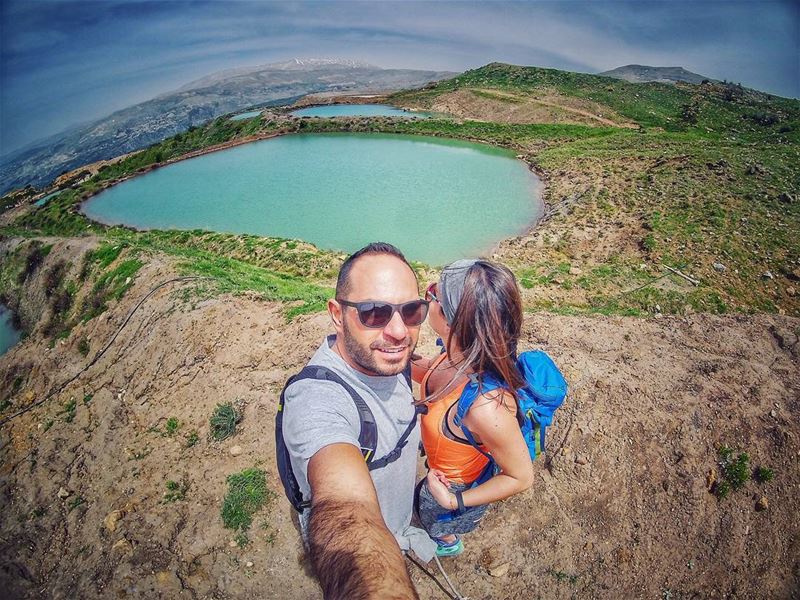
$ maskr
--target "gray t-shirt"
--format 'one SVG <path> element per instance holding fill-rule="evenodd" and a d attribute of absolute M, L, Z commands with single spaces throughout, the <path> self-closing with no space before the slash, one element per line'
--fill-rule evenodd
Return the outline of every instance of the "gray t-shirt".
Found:
<path fill-rule="evenodd" d="M 308 461 L 318 451 L 329 444 L 346 443 L 359 447 L 360 419 L 353 400 L 343 387 L 334 382 L 306 379 L 294 383 L 286 389 L 283 422 L 283 435 L 291 458 L 292 468 L 305 499 L 311 496 L 307 476 Z M 412 393 L 402 374 L 394 376 L 369 376 L 352 369 L 332 348 L 336 338 L 334 334 L 325 340 L 310 360 L 308 364 L 324 366 L 333 370 L 360 394 L 374 415 L 378 433 L 378 443 L 374 457 L 380 459 L 393 449 L 415 415 Z M 430 560 L 436 546 L 423 531 L 410 527 L 416 471 L 416 459 L 420 436 L 418 426 L 412 432 L 398 459 L 383 468 L 370 471 L 384 520 L 403 550 L 412 549 L 423 560 Z M 304 511 L 300 521 L 305 533 L 309 511 Z"/>

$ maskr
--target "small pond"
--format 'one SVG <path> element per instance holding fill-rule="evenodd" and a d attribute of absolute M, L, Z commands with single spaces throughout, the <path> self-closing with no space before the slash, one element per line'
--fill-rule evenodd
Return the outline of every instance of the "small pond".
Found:
<path fill-rule="evenodd" d="M 22 333 L 14 327 L 12 323 L 12 312 L 6 307 L 0 304 L 0 355 L 5 353 L 12 347 L 19 342 Z"/>
<path fill-rule="evenodd" d="M 298 117 L 308 116 L 311 117 L 333 117 L 352 116 L 367 117 L 386 116 L 416 118 L 430 118 L 433 114 L 426 112 L 410 111 L 387 105 L 375 104 L 333 104 L 329 105 L 314 106 L 293 111 L 291 115 Z"/>
<path fill-rule="evenodd" d="M 256 111 L 251 111 L 239 114 L 234 116 L 229 119 L 232 121 L 236 121 L 249 119 L 258 116 L 263 112 L 260 110 L 254 110 Z"/>

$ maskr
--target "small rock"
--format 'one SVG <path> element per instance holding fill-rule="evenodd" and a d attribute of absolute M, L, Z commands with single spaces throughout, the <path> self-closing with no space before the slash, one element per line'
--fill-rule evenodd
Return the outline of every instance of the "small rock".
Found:
<path fill-rule="evenodd" d="M 706 486 L 709 491 L 712 491 L 718 479 L 716 469 L 711 468 L 706 477 Z"/>
<path fill-rule="evenodd" d="M 506 562 L 495 566 L 491 566 L 489 569 L 489 574 L 494 577 L 501 577 L 507 574 L 510 567 L 509 563 Z"/>
<path fill-rule="evenodd" d="M 252 561 L 248 561 L 247 563 L 246 561 L 246 567 L 248 567 L 249 568 L 254 566 L 254 563 Z"/>
<path fill-rule="evenodd" d="M 70 496 L 70 492 L 65 489 L 64 487 L 60 487 L 57 494 L 60 499 L 65 499 L 69 497 Z"/>
<path fill-rule="evenodd" d="M 229 543 L 229 547 L 234 548 L 237 546 L 237 542 L 235 540 L 231 540 Z"/>
<path fill-rule="evenodd" d="M 109 513 L 105 518 L 103 522 L 106 529 L 110 532 L 114 532 L 117 527 L 117 523 L 124 517 L 124 512 L 120 510 L 116 510 Z"/>
<path fill-rule="evenodd" d="M 758 511 L 763 511 L 768 509 L 768 500 L 766 497 L 762 496 L 756 503 L 755 508 Z"/>
<path fill-rule="evenodd" d="M 575 463 L 579 465 L 585 465 L 588 463 L 588 459 L 585 456 L 581 455 L 577 455 L 575 459 Z"/>
<path fill-rule="evenodd" d="M 132 546 L 128 540 L 123 538 L 113 544 L 112 551 L 117 551 L 125 553 L 132 550 Z"/>
<path fill-rule="evenodd" d="M 127 277 L 124 285 L 128 285 L 132 280 L 131 277 Z"/>
<path fill-rule="evenodd" d="M 229 453 L 233 456 L 238 456 L 242 454 L 243 452 L 243 448 L 242 450 L 241 446 L 235 445 L 236 446 L 232 446 L 229 450 Z"/>
<path fill-rule="evenodd" d="M 569 268 L 569 274 L 572 275 L 581 275 L 583 271 L 579 268 L 574 266 Z"/>
<path fill-rule="evenodd" d="M 770 415 L 773 419 L 774 418 L 777 416 L 777 413 L 774 409 L 770 411 Z"/>
<path fill-rule="evenodd" d="M 792 297 L 796 296 L 797 292 L 795 288 L 792 286 L 788 286 L 786 290 L 787 296 L 788 294 L 791 298 Z"/>
<path fill-rule="evenodd" d="M 712 265 L 715 270 L 719 272 L 723 272 L 727 269 L 725 265 L 721 263 L 716 262 Z"/>
<path fill-rule="evenodd" d="M 774 278 L 773 274 L 769 271 L 767 271 L 762 274 L 762 278 L 770 280 L 774 279 Z"/>
<path fill-rule="evenodd" d="M 570 447 L 563 447 L 561 450 L 561 455 L 563 456 L 567 456 L 572 452 Z"/>

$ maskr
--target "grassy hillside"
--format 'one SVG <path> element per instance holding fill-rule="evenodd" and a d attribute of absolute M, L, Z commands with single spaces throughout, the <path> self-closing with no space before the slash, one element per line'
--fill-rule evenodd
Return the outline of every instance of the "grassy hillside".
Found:
<path fill-rule="evenodd" d="M 391 98 L 400 103 L 413 103 L 427 108 L 435 98 L 458 89 L 489 89 L 505 90 L 532 96 L 552 92 L 568 97 L 574 97 L 598 102 L 646 127 L 657 127 L 669 131 L 693 131 L 700 135 L 711 134 L 728 138 L 745 137 L 762 138 L 768 135 L 774 143 L 800 142 L 800 105 L 798 101 L 778 97 L 730 84 L 709 82 L 703 85 L 650 83 L 632 83 L 608 77 L 549 69 L 493 63 L 484 67 L 468 71 L 457 77 L 428 86 L 423 90 L 412 90 L 396 94 Z"/>
<path fill-rule="evenodd" d="M 240 121 L 219 118 L 106 167 L 95 176 L 52 199 L 45 207 L 30 211 L 2 229 L 2 235 L 76 235 L 90 233 L 126 238 L 126 242 L 173 253 L 201 250 L 275 273 L 325 282 L 335 270 L 338 257 L 302 244 L 243 236 L 220 236 L 198 232 L 142 234 L 91 224 L 74 210 L 77 203 L 115 181 L 210 147 L 293 132 L 378 132 L 446 136 L 512 148 L 535 168 L 547 183 L 545 199 L 550 208 L 545 220 L 531 234 L 501 243 L 497 257 L 512 266 L 520 278 L 528 309 L 628 314 L 747 311 L 800 313 L 800 142 L 800 103 L 728 84 L 635 84 L 600 76 L 494 63 L 433 85 L 392 95 L 390 100 L 400 106 L 428 108 L 459 92 L 459 108 L 469 114 L 471 101 L 484 112 L 501 103 L 523 103 L 545 98 L 550 105 L 590 107 L 602 114 L 614 114 L 639 129 L 588 124 L 510 123 L 471 120 L 464 115 L 428 120 L 377 118 L 297 119 L 276 114 Z"/>

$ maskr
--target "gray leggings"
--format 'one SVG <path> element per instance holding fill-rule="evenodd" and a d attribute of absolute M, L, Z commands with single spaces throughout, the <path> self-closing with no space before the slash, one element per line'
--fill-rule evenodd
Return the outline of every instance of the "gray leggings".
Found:
<path fill-rule="evenodd" d="M 418 484 L 415 491 L 415 501 L 414 505 L 416 513 L 423 527 L 432 538 L 439 538 L 452 534 L 463 534 L 473 531 L 478 525 L 489 505 L 481 505 L 467 508 L 462 512 L 457 509 L 452 511 L 441 506 L 432 495 L 427 484 L 427 480 L 423 479 Z M 469 489 L 470 485 L 451 483 L 452 491 Z"/>

